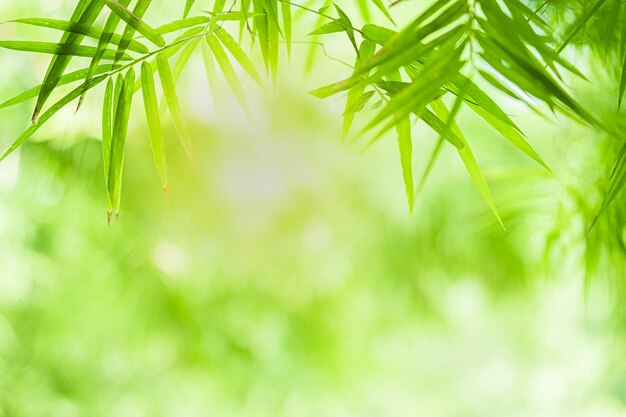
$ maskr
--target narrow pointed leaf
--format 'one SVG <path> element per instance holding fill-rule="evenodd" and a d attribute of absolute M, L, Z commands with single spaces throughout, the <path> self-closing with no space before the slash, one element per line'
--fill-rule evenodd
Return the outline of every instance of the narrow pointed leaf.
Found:
<path fill-rule="evenodd" d="M 150 135 L 150 141 L 156 168 L 163 188 L 167 192 L 168 186 L 166 162 L 162 131 L 159 110 L 151 65 L 144 61 L 141 68 L 141 78 L 145 112 Z"/>
<path fill-rule="evenodd" d="M 128 71 L 124 79 L 121 92 L 115 106 L 115 116 L 113 124 L 113 128 L 111 146 L 111 156 L 108 179 L 109 181 L 108 187 L 113 209 L 117 215 L 119 214 L 121 198 L 124 158 L 125 147 L 127 136 L 130 113 L 134 93 L 135 75 L 134 71 L 131 67 Z"/>
<path fill-rule="evenodd" d="M 216 35 L 221 42 L 238 62 L 241 66 L 256 83 L 264 89 L 264 85 L 262 79 L 253 63 L 252 62 L 245 52 L 226 30 L 218 27 L 215 32 Z"/>
<path fill-rule="evenodd" d="M 67 68 L 72 59 L 71 55 L 57 55 L 52 60 L 48 67 L 35 107 L 32 119 L 34 124 L 37 120 L 38 116 L 49 97 Z M 70 20 L 80 24 L 91 25 L 104 7 L 102 0 L 80 0 Z M 63 35 L 60 43 L 64 45 L 62 49 L 70 49 L 79 45 L 85 36 L 83 35 L 67 32 Z"/>
<path fill-rule="evenodd" d="M 0 48 L 9 49 L 18 51 L 51 54 L 61 56 L 93 57 L 96 53 L 96 48 L 94 47 L 78 45 L 69 45 L 61 43 L 55 43 L 32 41 L 0 41 Z M 115 51 L 110 50 L 106 50 L 103 57 L 108 60 L 113 60 L 115 57 Z M 122 58 L 122 60 L 131 60 L 132 58 L 125 54 Z M 56 82 L 58 85 L 60 78 Z"/>
<path fill-rule="evenodd" d="M 240 103 L 247 112 L 249 110 L 248 103 L 243 89 L 229 59 L 221 45 L 213 34 L 209 33 L 206 37 L 209 46 L 232 91 Z"/>
<path fill-rule="evenodd" d="M 42 27 L 84 35 L 91 38 L 100 39 L 103 33 L 102 29 L 92 26 L 63 20 L 43 18 L 27 18 L 25 19 L 19 19 L 8 21 L 10 22 Z M 147 47 L 141 43 L 135 40 L 131 40 L 128 46 L 128 49 L 135 52 L 144 54 L 149 52 Z M 109 42 L 118 46 L 121 40 L 121 36 L 117 34 L 113 34 Z"/>
<path fill-rule="evenodd" d="M 109 174 L 111 155 L 111 147 L 113 131 L 113 120 L 112 116 L 113 112 L 114 86 L 113 80 L 110 76 L 105 89 L 104 100 L 102 110 L 102 150 L 104 173 L 105 184 L 107 192 L 107 196 L 109 211 L 112 208 L 111 197 L 109 193 Z"/>
<path fill-rule="evenodd" d="M 175 83 L 167 57 L 163 53 L 157 54 L 157 65 L 161 82 L 168 107 L 175 127 L 186 153 L 191 160 L 194 161 L 191 142 L 187 128 L 184 122 L 184 119 L 175 87 Z"/>
<path fill-rule="evenodd" d="M 105 4 L 117 15 L 134 29 L 157 46 L 161 47 L 165 46 L 165 41 L 162 36 L 146 23 L 139 17 L 129 10 L 117 0 L 104 0 Z"/>

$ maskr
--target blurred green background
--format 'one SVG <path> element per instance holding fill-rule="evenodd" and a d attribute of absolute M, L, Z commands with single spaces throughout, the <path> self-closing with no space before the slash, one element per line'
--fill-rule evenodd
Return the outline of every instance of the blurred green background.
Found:
<path fill-rule="evenodd" d="M 508 231 L 502 231 L 475 189 L 454 152 L 445 152 L 418 198 L 414 214 L 408 213 L 395 139 L 389 135 L 367 151 L 339 143 L 341 101 L 318 101 L 305 93 L 347 70 L 320 54 L 308 77 L 301 77 L 309 48 L 301 47 L 271 93 L 249 90 L 253 116 L 247 117 L 226 89 L 209 94 L 199 56 L 183 75 L 179 88 L 188 116 L 198 162 L 197 171 L 189 164 L 166 119 L 170 193 L 162 194 L 154 167 L 141 110 L 135 109 L 128 142 L 121 218 L 108 227 L 99 138 L 98 94 L 93 94 L 77 116 L 68 108 L 0 166 L 0 416 L 399 416 L 626 416 L 626 383 L 620 315 L 616 313 L 616 286 L 603 263 L 590 280 L 584 232 L 585 205 L 597 204 L 600 178 L 608 168 L 601 162 L 617 146 L 563 118 L 546 120 L 510 102 L 508 108 L 555 172 L 553 176 L 519 155 L 470 114 L 461 114 L 461 123 L 486 172 Z M 2 100 L 41 82 L 47 58 L 0 50 Z M 3 19 L 37 16 L 66 17 L 73 2 L 0 2 Z M 0 145 L 6 148 L 28 123 L 32 102 L 0 112 Z M 437 136 L 418 123 L 414 128 L 416 174 L 421 175 Z M 49 32 L 3 24 L 0 31 L 3 38 L 40 38 Z M 580 96 L 600 109 L 614 106 L 613 96 L 586 95 L 590 85 L 579 86 Z M 164 4 L 154 21 L 180 9 L 178 4 Z M 342 41 L 327 47 L 341 57 Z"/>

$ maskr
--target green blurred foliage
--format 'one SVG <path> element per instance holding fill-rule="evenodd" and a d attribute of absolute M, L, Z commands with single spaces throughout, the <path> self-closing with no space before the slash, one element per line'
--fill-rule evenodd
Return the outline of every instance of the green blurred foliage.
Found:
<path fill-rule="evenodd" d="M 171 193 L 163 196 L 152 161 L 146 129 L 139 116 L 131 126 L 125 170 L 124 212 L 108 227 L 99 140 L 92 124 L 98 117 L 60 118 L 0 166 L 0 416 L 256 416 L 555 416 L 622 416 L 626 411 L 626 378 L 618 329 L 623 321 L 614 308 L 623 271 L 623 195 L 600 220 L 591 240 L 583 239 L 607 188 L 606 175 L 623 144 L 565 120 L 547 121 L 512 103 L 510 109 L 555 172 L 553 176 L 514 153 L 473 115 L 461 113 L 508 230 L 503 231 L 485 206 L 453 150 L 445 150 L 410 217 L 407 211 L 395 140 L 391 135 L 363 154 L 354 147 L 340 145 L 339 101 L 324 104 L 305 96 L 300 79 L 282 79 L 273 94 L 256 97 L 251 120 L 220 93 L 214 110 L 197 66 L 184 73 L 181 84 L 199 167 L 193 169 L 176 139 L 171 121 L 165 122 Z M 11 63 L 1 90 L 3 97 L 35 83 L 37 65 L 26 59 Z M 414 127 L 416 172 L 422 172 L 437 137 L 419 124 Z M 4 138 L 16 134 L 30 115 L 28 105 L 0 114 Z M 608 123 L 622 124 L 612 95 L 590 97 Z M 601 260 L 594 272 L 602 278 L 583 285 L 588 266 L 586 252 Z M 31 13 L 35 6 L 0 4 L 7 14 Z M 325 78 L 337 70 L 330 66 L 312 78 Z M 577 88 L 581 96 L 588 94 L 589 85 Z"/>

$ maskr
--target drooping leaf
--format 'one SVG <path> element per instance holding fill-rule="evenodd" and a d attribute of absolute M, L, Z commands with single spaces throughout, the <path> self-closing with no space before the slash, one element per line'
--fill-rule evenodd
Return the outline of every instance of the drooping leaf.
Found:
<path fill-rule="evenodd" d="M 415 191 L 414 189 L 413 170 L 413 150 L 411 128 L 411 122 L 408 115 L 399 120 L 395 125 L 399 149 L 400 159 L 406 194 L 410 212 L 413 212 Z M 401 81 L 400 73 L 398 72 L 390 74 L 389 79 L 393 81 Z"/>
<path fill-rule="evenodd" d="M 143 95 L 145 112 L 150 135 L 150 141 L 156 168 L 163 188 L 166 192 L 168 188 L 168 184 L 166 162 L 162 131 L 159 110 L 153 76 L 153 72 L 151 66 L 147 62 L 143 62 L 141 69 L 141 78 Z"/>
<path fill-rule="evenodd" d="M 222 28 L 217 28 L 215 31 L 216 36 L 238 62 L 241 66 L 256 83 L 263 88 L 265 88 L 263 82 L 255 66 L 245 52 L 226 30 Z"/>
<path fill-rule="evenodd" d="M 209 88 L 214 104 L 216 104 L 217 90 L 217 85 L 216 75 L 215 64 L 213 60 L 213 56 L 209 46 L 207 42 L 202 42 L 201 45 L 203 60 L 205 68 L 207 79 L 209 84 Z"/>
<path fill-rule="evenodd" d="M 157 60 L 156 60 L 160 78 L 166 100 L 175 128 L 187 155 L 193 163 L 194 160 L 191 142 L 184 119 L 175 87 L 175 83 L 167 57 L 163 53 L 157 54 Z"/>
<path fill-rule="evenodd" d="M 470 176 L 476 187 L 500 224 L 504 229 L 504 226 L 484 175 L 470 147 L 460 129 L 454 121 L 450 124 L 450 129 L 465 145 L 461 148 L 456 148 Z M 444 103 L 440 100 L 436 100 L 429 104 L 437 117 L 441 121 L 449 119 L 449 113 Z"/>
<path fill-rule="evenodd" d="M 289 58 L 291 57 L 292 37 L 292 20 L 291 5 L 286 2 L 281 2 L 281 10 L 283 21 L 283 26 L 285 42 L 286 42 L 287 54 Z"/>
<path fill-rule="evenodd" d="M 111 155 L 108 179 L 109 180 L 108 187 L 112 204 L 112 208 L 116 215 L 119 215 L 121 198 L 125 145 L 126 143 L 130 113 L 134 93 L 135 75 L 134 69 L 130 68 L 127 72 L 123 82 L 121 92 L 116 103 L 114 103 L 115 109 L 111 145 Z"/>
<path fill-rule="evenodd" d="M 222 72 L 235 96 L 246 111 L 249 111 L 248 103 L 243 89 L 229 59 L 221 45 L 213 33 L 208 33 L 206 37 L 209 46 Z"/>
<path fill-rule="evenodd" d="M 354 106 L 355 102 L 361 98 L 365 89 L 365 85 L 358 85 L 349 90 L 347 97 L 342 130 L 342 137 L 345 138 L 348 134 L 354 119 L 354 112 L 348 113 L 348 109 Z M 354 69 L 354 73 L 359 72 L 361 64 L 369 59 L 374 55 L 375 49 L 375 44 L 369 40 L 365 40 L 360 44 L 359 54 L 356 59 Z M 363 75 L 367 77 L 367 74 Z"/>
<path fill-rule="evenodd" d="M 109 173 L 111 157 L 111 149 L 113 130 L 113 113 L 114 85 L 113 80 L 110 76 L 105 89 L 104 100 L 102 110 L 102 152 L 104 173 L 105 185 L 107 194 L 108 208 L 109 214 L 112 209 L 112 203 L 109 191 Z M 122 77 L 120 74 L 117 79 Z"/>

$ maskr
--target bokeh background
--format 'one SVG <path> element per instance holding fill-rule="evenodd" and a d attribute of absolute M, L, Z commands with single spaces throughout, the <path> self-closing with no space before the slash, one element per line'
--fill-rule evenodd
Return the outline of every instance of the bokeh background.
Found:
<path fill-rule="evenodd" d="M 99 137 L 101 90 L 91 95 L 77 115 L 68 107 L 0 167 L 0 416 L 57 417 L 102 416 L 467 416 L 626 416 L 626 376 L 616 263 L 598 261 L 591 271 L 588 258 L 612 259 L 599 234 L 592 248 L 584 241 L 588 211 L 597 209 L 608 165 L 605 161 L 618 147 L 612 141 L 561 117 L 544 118 L 497 95 L 553 169 L 552 175 L 523 157 L 472 115 L 461 113 L 461 123 L 487 175 L 507 230 L 503 231 L 478 194 L 454 151 L 447 148 L 417 199 L 413 215 L 408 212 L 395 138 L 389 135 L 364 152 L 361 145 L 340 144 L 342 100 L 319 101 L 305 92 L 346 74 L 346 68 L 303 42 L 283 69 L 274 89 L 264 94 L 245 81 L 253 112 L 249 116 L 239 107 L 224 84 L 209 92 L 199 54 L 184 72 L 179 85 L 198 160 L 196 171 L 185 157 L 169 119 L 164 118 L 171 192 L 164 196 L 156 174 L 140 105 L 133 112 L 127 150 L 121 218 L 108 226 Z M 0 100 L 40 83 L 47 64 L 47 58 L 1 50 Z M 67 18 L 74 2 L 0 0 L 1 19 L 42 16 Z M 602 112 L 614 111 L 614 84 L 602 69 L 589 67 L 591 82 L 573 86 L 582 100 Z M 3 149 L 28 125 L 31 102 L 0 112 L 0 143 Z M 438 137 L 419 123 L 414 128 L 416 178 L 420 177 Z M 2 39 L 45 39 L 51 32 L 6 23 L 0 26 Z M 183 8 L 176 2 L 163 2 L 145 18 L 156 25 Z M 350 60 L 346 42 L 338 36 L 326 39 L 327 54 Z M 302 16 L 301 41 L 315 23 Z"/>

